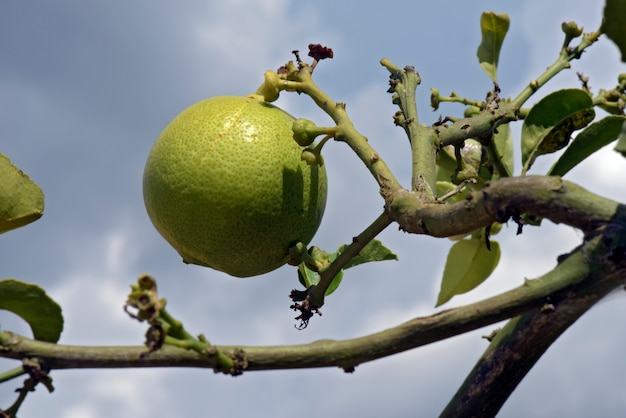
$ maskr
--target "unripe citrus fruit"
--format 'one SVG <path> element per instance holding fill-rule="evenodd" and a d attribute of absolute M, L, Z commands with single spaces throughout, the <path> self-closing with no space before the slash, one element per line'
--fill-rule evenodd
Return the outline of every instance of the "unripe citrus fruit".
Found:
<path fill-rule="evenodd" d="M 279 108 L 253 98 L 225 96 L 203 100 L 189 107 L 172 120 L 156 141 L 148 157 L 144 171 L 143 184 L 144 201 L 151 221 L 159 232 L 181 255 L 184 262 L 210 267 L 238 277 L 252 276 L 272 271 L 287 262 L 289 246 L 299 241 L 308 244 L 317 230 L 325 208 L 327 189 L 326 171 L 318 165 L 309 166 L 301 160 L 302 148 L 293 139 L 292 125 L 294 119 Z"/>

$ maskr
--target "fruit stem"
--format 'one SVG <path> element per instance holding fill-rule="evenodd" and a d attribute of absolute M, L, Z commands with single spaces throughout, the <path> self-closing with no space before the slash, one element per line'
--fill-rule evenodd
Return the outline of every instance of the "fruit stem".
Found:
<path fill-rule="evenodd" d="M 358 132 L 355 128 L 347 114 L 344 103 L 338 103 L 334 101 L 316 85 L 311 76 L 311 66 L 304 65 L 298 68 L 291 60 L 285 67 L 285 73 L 278 74 L 280 82 L 274 83 L 274 77 L 266 75 L 266 82 L 270 80 L 273 88 L 275 86 L 281 90 L 306 94 L 326 113 L 330 116 L 337 126 L 334 135 L 335 140 L 345 142 L 357 155 L 366 166 L 379 184 L 383 195 L 389 195 L 395 191 L 402 189 L 401 185 L 385 162 L 368 142 L 367 138 Z M 259 92 L 268 86 L 261 85 Z"/>

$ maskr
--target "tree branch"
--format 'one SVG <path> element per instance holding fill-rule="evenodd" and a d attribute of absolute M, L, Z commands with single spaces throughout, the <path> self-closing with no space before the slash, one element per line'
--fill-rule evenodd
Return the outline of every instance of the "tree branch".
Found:
<path fill-rule="evenodd" d="M 586 279 L 566 292 L 559 292 L 550 298 L 550 303 L 545 305 L 542 310 L 527 313 L 511 320 L 500 330 L 476 365 L 445 409 L 441 417 L 494 417 L 513 391 L 543 354 L 561 334 L 596 303 L 614 289 L 616 283 L 623 283 L 626 279 L 623 259 L 626 240 L 621 226 L 619 236 L 612 231 L 585 244 L 579 253 L 584 255 L 584 261 L 578 267 L 586 270 Z M 617 255 L 622 260 L 621 265 L 616 265 L 613 261 Z M 576 274 L 576 270 L 571 270 L 565 274 Z M 485 397 L 489 397 L 489 402 L 485 402 Z"/>
<path fill-rule="evenodd" d="M 512 217 L 516 218 L 524 214 L 549 219 L 554 222 L 566 224 L 589 233 L 610 222 L 622 205 L 609 199 L 594 194 L 575 184 L 557 177 L 535 176 L 524 176 L 499 179 L 488 183 L 485 188 L 469 194 L 466 200 L 452 204 L 432 204 L 424 203 L 413 193 L 406 190 L 401 190 L 385 196 L 387 210 L 391 218 L 399 224 L 400 228 L 408 232 L 443 237 L 467 233 L 497 222 L 503 223 Z"/>
<path fill-rule="evenodd" d="M 618 238 L 609 246 L 606 242 L 612 238 L 602 235 L 589 242 L 595 245 L 602 243 L 606 247 L 597 247 L 604 260 L 611 263 L 612 274 L 606 275 L 593 268 L 588 256 L 590 244 L 586 244 L 561 260 L 555 269 L 535 280 L 528 280 L 518 288 L 467 306 L 446 310 L 430 316 L 417 318 L 381 332 L 358 338 L 338 341 L 324 340 L 302 345 L 260 347 L 240 346 L 220 346 L 215 348 L 224 353 L 236 353 L 244 358 L 247 370 L 265 370 L 325 367 L 339 367 L 350 371 L 357 365 L 448 338 L 528 312 L 536 312 L 549 301 L 564 301 L 572 294 L 580 294 L 580 288 L 588 286 L 589 292 L 623 286 L 626 281 L 626 261 L 623 256 L 625 240 L 621 229 L 615 234 Z M 59 345 L 32 340 L 9 332 L 0 332 L 0 356 L 18 359 L 34 357 L 51 369 L 91 368 L 158 367 L 194 367 L 215 368 L 215 359 L 208 355 L 201 355 L 196 352 L 168 346 L 146 355 L 146 347 L 88 347 Z M 621 248 L 621 259 L 616 253 Z"/>

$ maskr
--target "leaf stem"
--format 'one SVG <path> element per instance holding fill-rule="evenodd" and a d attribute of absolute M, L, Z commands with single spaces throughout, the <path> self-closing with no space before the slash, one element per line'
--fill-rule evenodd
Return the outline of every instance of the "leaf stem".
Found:
<path fill-rule="evenodd" d="M 27 373 L 26 372 L 22 366 L 20 366 L 13 369 L 0 373 L 0 383 L 4 383 L 5 382 L 23 375 Z"/>

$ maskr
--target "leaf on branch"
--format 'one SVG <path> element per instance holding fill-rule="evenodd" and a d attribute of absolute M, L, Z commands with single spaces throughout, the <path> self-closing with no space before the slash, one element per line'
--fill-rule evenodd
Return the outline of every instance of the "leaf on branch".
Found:
<path fill-rule="evenodd" d="M 44 290 L 38 286 L 13 279 L 0 280 L 0 309 L 9 311 L 17 315 L 26 321 L 29 325 L 33 333 L 34 339 L 52 343 L 57 343 L 63 328 L 63 318 L 60 306 L 46 294 Z"/>
<path fill-rule="evenodd" d="M 603 147 L 616 140 L 622 131 L 622 127 L 626 120 L 625 116 L 611 115 L 591 124 L 576 136 L 568 147 L 547 174 L 549 175 L 562 176 L 564 175 L 585 159 Z"/>
<path fill-rule="evenodd" d="M 497 14 L 493 12 L 483 12 L 481 16 L 480 25 L 481 27 L 482 39 L 477 51 L 477 55 L 480 65 L 490 78 L 495 82 L 497 81 L 496 74 L 500 51 L 506 34 L 510 24 L 510 17 L 506 14 Z"/>
<path fill-rule="evenodd" d="M 626 0 L 606 0 L 604 11 L 602 30 L 616 45 L 620 50 L 622 62 L 626 62 Z"/>
<path fill-rule="evenodd" d="M 0 155 L 0 234 L 20 227 L 28 224 L 38 219 L 42 216 L 44 207 L 44 196 L 42 191 L 36 183 L 31 180 L 28 176 L 17 167 L 11 163 L 10 159 L 1 153 Z"/>
<path fill-rule="evenodd" d="M 586 126 L 594 119 L 595 113 L 592 108 L 592 100 L 588 93 L 580 89 L 564 89 L 552 93 L 543 98 L 531 108 L 522 126 L 521 135 L 523 173 L 526 173 L 538 156 L 554 152 L 564 147 L 568 144 L 573 132 Z"/>
<path fill-rule="evenodd" d="M 619 153 L 626 158 L 626 121 L 622 126 L 622 128 L 618 138 L 617 144 L 614 150 Z"/>
<path fill-rule="evenodd" d="M 326 291 L 325 296 L 327 296 L 334 292 L 342 281 L 344 270 L 364 263 L 389 260 L 398 260 L 397 255 L 383 245 L 379 240 L 373 239 L 361 249 L 358 255 L 352 258 L 334 278 Z M 317 285 L 321 279 L 320 274 L 307 267 L 305 263 L 301 263 L 298 267 L 298 276 L 300 283 L 308 289 L 310 286 Z M 336 252 L 328 254 L 330 262 L 333 262 L 345 249 L 348 245 L 341 245 Z"/>
<path fill-rule="evenodd" d="M 473 289 L 485 281 L 493 272 L 499 261 L 501 252 L 500 247 L 498 242 L 490 240 L 490 251 L 487 247 L 484 239 L 477 238 L 459 240 L 451 248 L 447 258 L 440 290 L 436 305 L 437 307 L 449 301 L 453 296 L 465 293 Z"/>
<path fill-rule="evenodd" d="M 360 251 L 358 255 L 354 257 L 348 262 L 344 268 L 344 270 L 364 263 L 391 260 L 398 260 L 398 256 L 382 244 L 380 240 L 373 239 Z M 342 253 L 346 246 L 342 245 L 338 250 L 338 253 Z"/>
<path fill-rule="evenodd" d="M 321 278 L 319 273 L 312 270 L 307 267 L 305 263 L 301 263 L 298 267 L 298 278 L 300 282 L 304 287 L 308 289 L 310 287 L 318 284 Z M 338 287 L 342 280 L 344 272 L 342 269 L 333 279 L 325 293 L 325 296 L 327 296 L 334 292 Z M 331 253 L 330 256 L 330 260 L 333 261 L 337 257 L 337 253 Z"/>
<path fill-rule="evenodd" d="M 514 171 L 514 162 L 513 139 L 509 124 L 505 124 L 497 126 L 497 131 L 494 136 L 494 141 L 495 147 L 499 154 L 500 159 L 507 172 L 505 173 L 500 173 L 500 177 L 512 176 Z"/>

